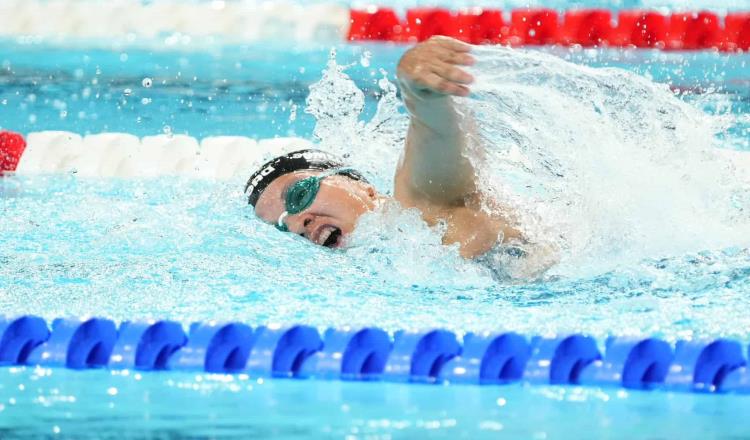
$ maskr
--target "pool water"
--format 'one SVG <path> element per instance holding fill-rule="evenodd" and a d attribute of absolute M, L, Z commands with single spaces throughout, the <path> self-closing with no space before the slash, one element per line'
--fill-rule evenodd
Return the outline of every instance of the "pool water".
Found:
<path fill-rule="evenodd" d="M 4 417 L 0 418 L 0 432 L 4 438 L 268 438 L 291 439 L 326 438 L 467 438 L 593 439 L 668 438 L 694 439 L 715 438 L 745 438 L 748 431 L 740 416 L 748 410 L 749 400 L 745 398 L 699 394 L 646 393 L 620 390 L 570 387 L 528 387 L 513 385 L 503 387 L 437 386 L 406 384 L 276 380 L 262 381 L 244 376 L 202 375 L 124 372 L 16 369 L 4 369 L 0 374 L 3 386 L 1 393 Z"/>
<path fill-rule="evenodd" d="M 4 110 L 0 126 L 24 133 L 43 130 L 67 130 L 77 133 L 124 132 L 142 136 L 168 131 L 200 138 L 215 135 L 240 135 L 258 138 L 293 135 L 310 138 L 315 120 L 303 111 L 309 85 L 319 80 L 333 47 L 337 52 L 340 63 L 349 66 L 347 73 L 365 93 L 367 106 L 365 117 L 374 111 L 374 104 L 381 93 L 377 85 L 382 67 L 393 80 L 397 62 L 406 47 L 374 44 L 366 45 L 298 44 L 291 48 L 272 43 L 258 43 L 241 46 L 214 44 L 198 50 L 166 49 L 156 44 L 105 48 L 99 43 L 92 49 L 83 43 L 62 49 L 56 44 L 41 38 L 37 40 L 4 40 L 0 47 L 0 109 Z M 709 103 L 731 104 L 729 111 L 746 114 L 749 110 L 747 69 L 750 58 L 747 54 L 730 56 L 709 52 L 684 52 L 544 49 L 575 62 L 589 65 L 619 67 L 636 72 L 684 91 L 712 92 Z M 300 110 L 291 121 L 292 105 Z M 150 79 L 152 86 L 144 87 L 144 79 Z M 687 99 L 704 96 L 700 93 Z"/>
<path fill-rule="evenodd" d="M 537 282 L 498 283 L 487 272 L 440 245 L 436 235 L 409 212 L 390 217 L 395 227 L 406 225 L 409 231 L 343 252 L 317 248 L 255 220 L 241 193 L 245 175 L 223 182 L 167 177 L 148 179 L 96 179 L 67 175 L 18 175 L 0 182 L 0 308 L 9 316 L 31 313 L 45 317 L 93 315 L 119 319 L 171 318 L 185 323 L 201 320 L 238 320 L 248 323 L 304 323 L 316 326 L 376 325 L 388 329 L 441 327 L 459 332 L 506 329 L 534 335 L 578 331 L 602 338 L 612 334 L 654 335 L 673 341 L 681 338 L 728 336 L 750 343 L 750 251 L 741 243 L 674 255 L 660 255 L 587 275 L 550 277 Z M 421 437 L 626 438 L 638 437 L 741 438 L 750 435 L 750 428 L 740 422 L 748 409 L 747 397 L 637 392 L 614 389 L 514 385 L 503 387 L 431 386 L 402 384 L 264 380 L 255 377 L 96 371 L 79 372 L 28 367 L 0 369 L 0 432 L 3 437 L 158 437 L 403 438 Z M 310 85 L 320 80 L 330 56 L 331 46 L 299 46 L 288 52 L 262 45 L 206 47 L 193 51 L 117 47 L 92 50 L 24 40 L 0 44 L 0 127 L 17 131 L 66 130 L 79 133 L 126 132 L 140 136 L 161 133 L 187 134 L 199 138 L 216 135 L 312 137 L 316 122 L 305 110 Z M 670 85 L 691 105 L 731 121 L 716 139 L 721 148 L 750 151 L 749 55 L 565 50 L 555 53 L 580 64 L 621 67 Z M 365 95 L 362 120 L 370 120 L 382 95 L 382 68 L 392 81 L 401 46 L 336 46 L 336 59 Z"/>

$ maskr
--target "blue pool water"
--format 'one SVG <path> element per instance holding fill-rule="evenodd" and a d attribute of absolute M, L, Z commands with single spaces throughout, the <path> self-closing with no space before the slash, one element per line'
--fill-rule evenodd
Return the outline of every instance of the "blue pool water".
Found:
<path fill-rule="evenodd" d="M 502 387 L 450 386 L 445 387 L 408 384 L 273 380 L 262 382 L 247 377 L 146 373 L 79 372 L 64 370 L 15 371 L 6 369 L 2 373 L 3 416 L 0 420 L 0 431 L 4 438 L 223 438 L 465 438 L 469 439 L 518 438 L 544 439 L 713 438 L 745 438 L 748 431 L 740 416 L 748 410 L 748 399 L 695 394 L 647 393 L 617 390 L 567 387 L 525 387 L 517 385 Z"/>
<path fill-rule="evenodd" d="M 509 329 L 532 334 L 579 331 L 602 338 L 611 334 L 655 335 L 672 341 L 680 338 L 729 336 L 750 344 L 750 253 L 745 243 L 657 255 L 600 270 L 561 273 L 538 282 L 501 283 L 437 244 L 435 235 L 407 215 L 396 219 L 414 228 L 408 233 L 342 253 L 316 248 L 255 220 L 241 193 L 243 177 L 221 182 L 166 177 L 150 179 L 94 179 L 69 175 L 15 176 L 0 183 L 0 310 L 9 315 L 32 313 L 45 317 L 95 315 L 114 319 L 239 320 L 252 324 L 300 322 L 317 326 L 377 325 L 387 329 L 441 327 L 456 331 Z M 482 387 L 277 380 L 200 374 L 46 370 L 31 367 L 0 369 L 0 436 L 4 438 L 55 436 L 66 438 L 158 437 L 401 438 L 496 438 L 500 433 L 512 438 L 745 438 L 750 430 L 742 421 L 748 409 L 747 397 L 638 392 L 612 389 L 541 386 Z M 210 47 L 195 51 L 62 47 L 48 42 L 8 41 L 0 46 L 0 127 L 18 131 L 67 130 L 83 134 L 118 131 L 141 135 L 170 132 L 198 137 L 232 134 L 261 138 L 292 135 L 311 138 L 316 120 L 304 111 L 309 86 L 319 80 L 329 58 L 330 46 L 296 47 L 291 53 L 269 46 Z M 556 53 L 579 64 L 620 67 L 671 85 L 690 106 L 731 120 L 717 138 L 718 148 L 748 150 L 750 101 L 749 55 L 566 51 Z M 375 46 L 337 46 L 337 58 L 366 96 L 363 121 L 375 114 L 383 68 L 391 79 L 403 47 Z"/>
<path fill-rule="evenodd" d="M 0 126 L 22 132 L 46 130 L 66 130 L 78 133 L 125 132 L 140 136 L 161 133 L 166 126 L 175 134 L 185 133 L 198 138 L 214 135 L 239 135 L 261 138 L 292 135 L 310 137 L 314 119 L 300 110 L 292 123 L 289 119 L 292 103 L 302 110 L 311 83 L 319 80 L 332 45 L 297 45 L 291 49 L 270 43 L 237 46 L 214 44 L 200 51 L 170 50 L 149 45 L 113 49 L 84 47 L 63 49 L 41 39 L 28 41 L 5 40 L 0 47 L 0 108 L 4 112 Z M 590 65 L 621 67 L 688 91 L 715 90 L 718 96 L 728 96 L 733 113 L 747 113 L 749 106 L 747 72 L 750 56 L 703 52 L 673 53 L 654 51 L 570 51 L 566 49 L 553 52 L 573 61 Z M 380 92 L 377 86 L 380 68 L 385 68 L 392 80 L 404 46 L 375 45 L 339 45 L 335 47 L 343 64 L 352 65 L 347 72 L 366 94 L 369 113 L 374 110 L 374 103 Z M 371 54 L 373 62 L 361 64 L 366 52 Z M 151 88 L 142 87 L 144 78 L 153 79 Z"/>

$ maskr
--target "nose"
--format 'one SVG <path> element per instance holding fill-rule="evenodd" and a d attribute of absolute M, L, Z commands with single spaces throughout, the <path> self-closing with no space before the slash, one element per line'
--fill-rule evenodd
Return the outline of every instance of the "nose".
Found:
<path fill-rule="evenodd" d="M 314 220 L 313 215 L 305 213 L 294 215 L 287 217 L 287 225 L 290 230 L 291 231 L 299 235 L 310 239 L 312 232 Z"/>

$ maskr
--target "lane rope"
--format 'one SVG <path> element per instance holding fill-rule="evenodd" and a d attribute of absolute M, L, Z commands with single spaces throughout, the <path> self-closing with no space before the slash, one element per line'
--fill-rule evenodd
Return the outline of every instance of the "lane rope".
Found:
<path fill-rule="evenodd" d="M 436 35 L 447 35 L 475 44 L 544 45 L 651 48 L 669 50 L 717 50 L 733 52 L 750 50 L 750 11 L 731 11 L 725 14 L 706 10 L 666 13 L 658 10 L 640 9 L 615 10 L 599 8 L 561 10 L 540 7 L 505 10 L 478 7 L 453 10 L 443 7 L 421 7 L 408 9 L 401 15 L 391 8 L 372 6 L 351 9 L 345 4 L 324 2 L 304 5 L 294 1 L 258 2 L 254 0 L 191 2 L 168 0 L 145 2 L 138 0 L 6 0 L 0 3 L 0 37 L 14 37 L 27 44 L 44 38 L 59 39 L 118 40 L 138 44 L 156 41 L 162 46 L 198 46 L 217 42 L 292 41 L 334 44 L 338 41 L 383 41 L 399 43 L 414 43 Z"/>
<path fill-rule="evenodd" d="M 82 177 L 115 177 L 132 178 L 170 176 L 226 180 L 238 175 L 246 176 L 266 159 L 296 149 L 309 148 L 312 144 L 309 140 L 298 138 L 284 138 L 256 139 L 240 136 L 215 136 L 198 139 L 185 135 L 161 135 L 138 137 L 125 133 L 103 133 L 82 136 L 76 133 L 61 131 L 46 131 L 29 133 L 25 138 L 20 134 L 8 131 L 0 131 L 0 175 L 13 173 L 19 175 L 69 173 Z"/>
<path fill-rule="evenodd" d="M 465 334 L 461 337 L 451 331 L 435 328 L 422 331 L 404 330 L 390 334 L 377 327 L 327 329 L 323 332 L 306 325 L 265 325 L 253 327 L 241 322 L 192 323 L 187 330 L 181 323 L 165 320 L 123 322 L 119 326 L 106 318 L 56 319 L 50 324 L 36 316 L 26 315 L 12 318 L 0 318 L 0 365 L 9 366 L 23 365 L 84 370 L 94 368 L 190 371 L 227 374 L 242 373 L 260 377 L 280 377 L 284 378 L 490 385 L 517 383 L 621 387 L 630 389 L 717 393 L 750 393 L 750 371 L 747 366 L 748 346 L 730 338 L 681 340 L 673 344 L 654 337 L 613 337 L 601 342 L 587 335 L 574 333 L 555 336 L 526 336 L 510 331 Z"/>
<path fill-rule="evenodd" d="M 348 41 L 386 41 L 402 43 L 413 43 L 425 40 L 435 35 L 449 36 L 474 44 L 505 44 L 513 46 L 556 45 L 568 46 L 577 45 L 585 47 L 627 47 L 672 50 L 705 50 L 710 49 L 733 52 L 750 50 L 750 12 L 731 12 L 722 17 L 711 11 L 664 13 L 645 10 L 624 10 L 614 13 L 606 9 L 579 9 L 560 12 L 554 9 L 538 8 L 514 9 L 507 14 L 495 9 L 470 8 L 453 11 L 442 8 L 419 8 L 406 10 L 405 17 L 399 17 L 392 8 L 372 8 L 351 11 Z"/>

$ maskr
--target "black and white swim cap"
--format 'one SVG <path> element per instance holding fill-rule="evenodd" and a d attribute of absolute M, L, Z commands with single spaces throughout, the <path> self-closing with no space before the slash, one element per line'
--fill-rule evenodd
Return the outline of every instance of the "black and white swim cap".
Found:
<path fill-rule="evenodd" d="M 346 167 L 336 156 L 320 150 L 312 149 L 305 149 L 292 152 L 286 155 L 275 158 L 262 165 L 249 179 L 245 187 L 245 194 L 247 195 L 249 204 L 255 206 L 260 196 L 273 180 L 288 173 L 301 170 L 325 170 Z M 354 180 L 367 182 L 363 175 L 354 170 L 349 169 L 339 173 Z"/>

